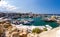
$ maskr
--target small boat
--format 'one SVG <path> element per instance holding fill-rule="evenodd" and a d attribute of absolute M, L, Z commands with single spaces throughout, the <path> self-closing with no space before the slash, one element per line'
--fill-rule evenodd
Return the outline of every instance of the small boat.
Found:
<path fill-rule="evenodd" d="M 13 20 L 12 23 L 16 25 L 19 25 L 23 23 L 23 22 L 17 20 Z"/>
<path fill-rule="evenodd" d="M 26 21 L 33 23 L 34 21 L 34 20 L 30 18 Z"/>
<path fill-rule="evenodd" d="M 22 21 L 24 25 L 29 25 L 34 22 L 33 21 L 32 19 L 31 19 L 21 19 L 21 23 Z"/>
<path fill-rule="evenodd" d="M 50 25 L 45 25 L 45 27 L 49 30 L 53 29 L 52 28 Z"/>
<path fill-rule="evenodd" d="M 25 25 L 29 25 L 32 24 L 28 21 L 24 21 L 23 25 L 24 24 Z"/>

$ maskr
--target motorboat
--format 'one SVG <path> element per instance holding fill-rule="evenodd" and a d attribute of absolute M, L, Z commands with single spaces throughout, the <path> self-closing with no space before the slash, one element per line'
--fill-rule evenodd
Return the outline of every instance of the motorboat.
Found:
<path fill-rule="evenodd" d="M 32 24 L 28 21 L 24 21 L 24 23 L 22 24 L 28 25 Z"/>
<path fill-rule="evenodd" d="M 32 23 L 33 23 L 33 19 L 29 18 L 30 19 L 23 19 L 19 20 L 24 23 L 23 24 L 27 25 L 28 23 L 28 25 Z"/>
<path fill-rule="evenodd" d="M 49 30 L 53 29 L 52 28 L 51 26 L 47 25 L 44 26 Z"/>
<path fill-rule="evenodd" d="M 11 22 L 16 25 L 19 25 L 24 23 L 22 21 L 14 20 Z"/>
<path fill-rule="evenodd" d="M 30 18 L 26 21 L 33 23 L 34 21 L 34 20 Z"/>

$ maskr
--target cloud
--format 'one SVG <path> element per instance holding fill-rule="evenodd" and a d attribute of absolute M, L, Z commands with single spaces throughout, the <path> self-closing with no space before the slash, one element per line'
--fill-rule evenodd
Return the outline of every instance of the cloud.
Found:
<path fill-rule="evenodd" d="M 6 9 L 8 11 L 13 11 L 17 9 L 17 7 L 9 4 L 8 2 L 4 1 L 0 1 L 0 9 Z"/>
<path fill-rule="evenodd" d="M 16 10 L 17 8 L 15 6 L 9 5 L 5 8 L 8 10 Z"/>

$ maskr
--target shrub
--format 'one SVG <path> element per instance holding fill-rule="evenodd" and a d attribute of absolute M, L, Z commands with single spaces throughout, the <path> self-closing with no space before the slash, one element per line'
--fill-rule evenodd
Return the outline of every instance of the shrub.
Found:
<path fill-rule="evenodd" d="M 4 31 L 4 30 L 1 24 L 0 26 L 0 36 Z"/>
<path fill-rule="evenodd" d="M 7 28 L 11 26 L 11 24 L 9 23 L 4 23 L 4 27 Z"/>
<path fill-rule="evenodd" d="M 47 31 L 47 28 L 42 29 L 45 31 Z"/>
<path fill-rule="evenodd" d="M 44 30 L 42 30 L 38 28 L 34 28 L 32 31 L 32 33 L 37 33 L 38 34 L 42 32 Z"/>

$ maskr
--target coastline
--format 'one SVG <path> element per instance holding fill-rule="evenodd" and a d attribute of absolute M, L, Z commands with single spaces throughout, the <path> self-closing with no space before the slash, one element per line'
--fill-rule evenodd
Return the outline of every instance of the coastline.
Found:
<path fill-rule="evenodd" d="M 1 27 L 1 31 L 3 29 L 3 32 L 2 32 L 3 34 L 0 35 L 2 35 L 5 34 L 6 37 L 9 37 L 9 36 L 12 37 L 14 35 L 14 36 L 21 36 L 21 37 L 25 37 L 26 36 L 26 37 L 32 37 L 33 34 L 33 37 L 37 36 L 36 37 L 39 36 L 40 37 L 40 35 L 43 35 L 43 36 L 41 36 L 41 37 L 46 36 L 44 34 L 46 34 L 48 36 L 50 34 L 50 32 L 53 33 L 53 31 L 52 30 L 55 30 L 56 31 L 55 28 L 51 27 L 49 24 L 45 24 L 45 25 L 38 25 L 38 26 L 30 25 L 28 24 L 28 25 L 24 25 L 24 24 L 14 24 L 11 22 L 11 19 L 5 18 L 4 16 L 3 18 L 0 18 L 1 21 L 0 21 L 0 24 L 2 27 Z M 35 23 L 42 23 L 43 24 L 42 22 L 44 21 L 44 20 L 43 21 L 40 21 L 41 20 L 40 17 L 39 18 L 37 18 L 36 17 L 34 18 L 35 19 Z M 26 20 L 24 19 L 22 20 L 22 22 L 24 22 L 26 23 L 31 20 Z M 51 24 L 52 25 L 55 26 L 55 23 Z M 18 23 L 19 23 L 19 21 L 21 21 L 21 20 L 15 20 L 18 21 Z M 52 22 L 47 22 L 47 23 L 52 23 Z M 45 32 L 47 32 L 45 33 Z M 13 20 L 12 20 L 13 21 Z M 15 21 L 14 21 L 15 22 Z M 27 21 L 27 22 L 26 21 Z M 57 25 L 57 24 L 56 24 Z M 16 34 L 16 35 L 15 34 Z M 18 34 L 18 35 L 17 35 Z M 55 35 L 55 34 L 54 35 Z"/>

